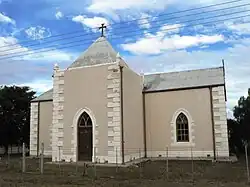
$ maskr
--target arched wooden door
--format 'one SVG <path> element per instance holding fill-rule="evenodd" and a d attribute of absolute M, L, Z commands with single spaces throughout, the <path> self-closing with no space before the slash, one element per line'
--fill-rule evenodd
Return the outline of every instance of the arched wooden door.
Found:
<path fill-rule="evenodd" d="M 80 117 L 78 123 L 78 160 L 81 161 L 92 161 L 92 154 L 93 142 L 92 138 L 93 134 L 92 125 L 93 127 L 92 121 L 89 115 L 85 112 L 83 112 L 83 113 Z"/>

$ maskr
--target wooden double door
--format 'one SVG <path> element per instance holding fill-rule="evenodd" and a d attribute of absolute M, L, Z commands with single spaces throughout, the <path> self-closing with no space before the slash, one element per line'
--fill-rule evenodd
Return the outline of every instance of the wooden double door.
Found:
<path fill-rule="evenodd" d="M 93 147 L 93 126 L 92 121 L 89 115 L 85 112 L 80 116 L 78 123 L 78 161 L 92 161 Z"/>

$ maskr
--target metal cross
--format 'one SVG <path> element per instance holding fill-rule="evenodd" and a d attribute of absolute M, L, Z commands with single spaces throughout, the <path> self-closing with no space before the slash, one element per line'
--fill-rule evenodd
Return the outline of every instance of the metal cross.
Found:
<path fill-rule="evenodd" d="M 106 24 L 100 24 L 103 26 L 99 27 L 99 31 L 101 28 L 102 31 L 102 33 L 101 37 L 104 37 L 104 29 L 108 27 L 104 25 Z"/>

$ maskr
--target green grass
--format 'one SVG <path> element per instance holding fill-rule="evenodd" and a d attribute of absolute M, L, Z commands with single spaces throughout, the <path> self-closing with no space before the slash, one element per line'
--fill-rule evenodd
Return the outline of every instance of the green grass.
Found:
<path fill-rule="evenodd" d="M 105 186 L 109 187 L 116 186 L 122 186 L 126 187 L 133 186 L 152 186 L 156 187 L 165 186 L 185 187 L 192 186 L 212 187 L 216 186 L 239 187 L 247 186 L 247 179 L 245 161 L 240 161 L 236 163 L 213 163 L 210 161 L 195 161 L 192 168 L 192 161 L 169 161 L 168 173 L 166 169 L 166 161 L 150 161 L 126 168 L 96 167 L 90 166 L 86 168 L 76 164 L 68 165 L 44 164 L 44 174 L 40 175 L 39 160 L 35 159 L 26 159 L 26 174 L 21 172 L 21 158 L 10 158 L 9 160 L 3 159 L 0 162 L 0 186 L 23 186 L 27 187 L 32 186 L 47 186 L 51 187 L 68 186 Z"/>

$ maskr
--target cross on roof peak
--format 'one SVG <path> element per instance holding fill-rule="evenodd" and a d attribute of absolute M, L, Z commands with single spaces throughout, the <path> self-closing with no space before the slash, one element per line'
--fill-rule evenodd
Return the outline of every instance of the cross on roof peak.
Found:
<path fill-rule="evenodd" d="M 100 25 L 102 26 L 100 28 L 99 26 L 99 31 L 101 28 L 101 34 L 102 32 L 101 37 L 104 37 L 104 29 L 108 28 L 107 27 L 107 25 L 106 27 L 104 23 Z"/>

